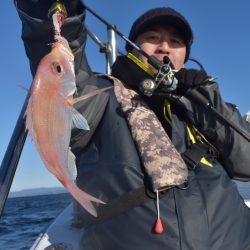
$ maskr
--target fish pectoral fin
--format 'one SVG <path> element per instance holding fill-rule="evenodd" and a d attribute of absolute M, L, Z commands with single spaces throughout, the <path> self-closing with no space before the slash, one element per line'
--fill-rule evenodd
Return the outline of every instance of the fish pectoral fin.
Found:
<path fill-rule="evenodd" d="M 89 126 L 86 119 L 73 107 L 72 107 L 73 113 L 73 127 L 79 128 L 80 129 L 89 130 Z M 82 96 L 72 99 L 73 98 L 68 98 L 67 101 L 70 106 L 73 106 L 75 104 L 88 98 L 96 95 L 108 90 L 109 89 L 113 88 L 113 86 L 109 86 L 104 88 L 95 90 Z"/>
<path fill-rule="evenodd" d="M 72 181 L 75 181 L 77 175 L 77 171 L 75 163 L 75 155 L 71 152 L 71 148 L 69 148 L 68 155 L 68 167 L 70 175 L 70 176 L 72 179 Z"/>
<path fill-rule="evenodd" d="M 90 129 L 87 121 L 82 114 L 78 112 L 75 108 L 72 107 L 73 116 L 72 117 L 73 127 L 75 127 L 81 129 L 88 130 Z"/>
<path fill-rule="evenodd" d="M 112 86 L 108 87 L 107 87 L 100 89 L 99 89 L 92 91 L 91 92 L 79 97 L 72 99 L 68 99 L 68 104 L 72 106 L 77 103 L 79 102 L 87 99 L 101 93 L 110 89 L 114 87 Z"/>

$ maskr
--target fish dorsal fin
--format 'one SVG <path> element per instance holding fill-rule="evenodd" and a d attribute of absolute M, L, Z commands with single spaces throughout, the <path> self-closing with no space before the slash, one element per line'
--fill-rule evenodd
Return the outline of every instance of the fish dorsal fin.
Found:
<path fill-rule="evenodd" d="M 89 130 L 89 126 L 87 121 L 83 116 L 82 114 L 77 111 L 74 107 L 72 107 L 72 111 L 73 115 L 72 117 L 73 127 L 86 130 Z"/>

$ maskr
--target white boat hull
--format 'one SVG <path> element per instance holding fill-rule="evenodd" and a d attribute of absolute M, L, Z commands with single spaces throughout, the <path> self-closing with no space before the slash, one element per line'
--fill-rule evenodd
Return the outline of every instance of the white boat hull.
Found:
<path fill-rule="evenodd" d="M 31 248 L 31 250 L 57 249 L 80 249 L 80 242 L 82 237 L 85 229 L 73 226 L 73 213 L 74 215 L 73 202 L 68 206 L 63 211 L 48 228 L 46 232 L 39 235 L 39 236 Z"/>

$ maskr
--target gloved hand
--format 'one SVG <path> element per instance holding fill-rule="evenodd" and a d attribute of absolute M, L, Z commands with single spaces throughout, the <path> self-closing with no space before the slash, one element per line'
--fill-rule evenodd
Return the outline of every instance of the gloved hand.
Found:
<path fill-rule="evenodd" d="M 175 78 L 176 77 L 178 81 L 178 85 L 176 91 L 177 94 L 185 94 L 187 90 L 187 89 L 199 87 L 199 86 L 204 85 L 210 82 L 211 82 L 211 76 L 210 78 L 204 70 L 190 69 L 188 69 L 182 68 L 175 74 Z"/>
<path fill-rule="evenodd" d="M 175 76 L 178 80 L 178 82 L 182 84 L 186 84 L 193 87 L 196 87 L 200 85 L 206 84 L 209 80 L 210 77 L 207 74 L 204 70 L 190 69 L 181 68 L 175 75 Z"/>

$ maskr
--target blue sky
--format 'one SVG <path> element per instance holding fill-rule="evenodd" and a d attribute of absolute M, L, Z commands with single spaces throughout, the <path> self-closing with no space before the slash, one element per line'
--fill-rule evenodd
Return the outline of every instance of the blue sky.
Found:
<path fill-rule="evenodd" d="M 167 1 L 161 0 L 154 1 L 146 0 L 125 1 L 115 0 L 86 0 L 86 4 L 109 22 L 116 25 L 123 34 L 127 36 L 133 21 L 142 13 L 150 8 L 164 6 L 175 8 L 179 11 L 189 20 L 194 32 L 194 44 L 191 51 L 191 55 L 202 63 L 209 75 L 217 77 L 221 92 L 225 100 L 236 104 L 243 115 L 250 109 L 249 95 L 250 91 L 250 65 L 249 61 L 250 51 L 250 32 L 249 28 L 250 20 L 249 10 L 250 6 L 250 1 L 244 0 L 239 1 L 217 0 L 204 1 L 196 0 L 185 1 L 181 0 L 171 0 Z M 12 1 L 6 0 L 0 2 L 0 29 L 2 30 L 0 52 L 0 80 L 1 84 L 0 101 L 1 128 L 0 133 L 0 160 L 2 160 L 25 98 L 27 93 L 19 85 L 29 88 L 32 81 L 28 63 L 21 38 L 21 24 Z M 26 188 L 60 186 L 56 178 L 47 171 L 40 159 L 30 138 L 28 136 L 12 187 L 12 192 Z M 87 46 L 87 53 L 91 67 L 94 71 L 105 72 L 105 61 L 97 46 L 90 40 Z M 87 19 L 87 25 L 104 43 L 107 39 L 106 27 L 89 13 Z M 124 40 L 118 39 L 118 47 L 124 52 Z M 195 67 L 192 63 L 187 67 Z"/>

